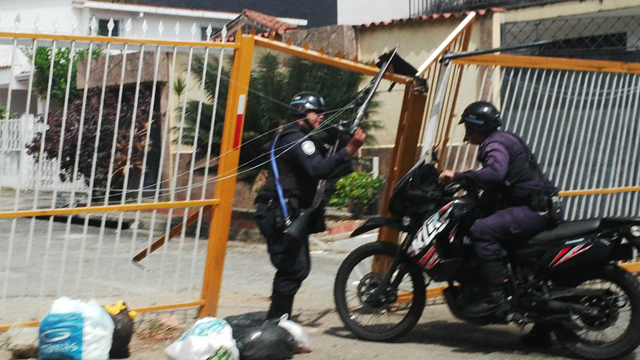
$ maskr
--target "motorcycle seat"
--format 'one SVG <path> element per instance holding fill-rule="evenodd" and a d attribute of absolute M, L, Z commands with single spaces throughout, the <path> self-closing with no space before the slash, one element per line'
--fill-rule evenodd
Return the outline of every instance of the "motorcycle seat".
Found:
<path fill-rule="evenodd" d="M 560 224 L 552 229 L 544 231 L 533 237 L 526 243 L 529 245 L 537 245 L 560 239 L 566 239 L 579 236 L 596 230 L 600 227 L 601 219 L 586 219 L 584 220 L 568 221 Z"/>

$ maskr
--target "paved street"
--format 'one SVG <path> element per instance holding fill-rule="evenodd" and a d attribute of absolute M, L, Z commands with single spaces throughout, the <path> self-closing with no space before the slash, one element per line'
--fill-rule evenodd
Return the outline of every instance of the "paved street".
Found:
<path fill-rule="evenodd" d="M 559 346 L 541 351 L 520 345 L 518 339 L 523 332 L 514 325 L 479 327 L 455 320 L 443 304 L 427 306 L 418 326 L 406 336 L 393 343 L 372 343 L 355 339 L 343 326 L 334 310 L 332 290 L 334 277 L 340 264 L 350 249 L 369 239 L 357 240 L 350 239 L 330 242 L 313 241 L 313 267 L 311 275 L 305 282 L 294 304 L 294 316 L 298 315 L 297 321 L 305 326 L 311 339 L 313 352 L 296 355 L 294 359 L 304 360 L 349 359 L 407 359 L 411 358 L 430 359 L 551 359 L 569 358 Z M 268 306 L 273 270 L 269 262 L 264 244 L 231 241 L 228 247 L 218 317 L 266 311 Z M 172 341 L 146 341 L 132 353 L 131 360 L 148 360 L 164 358 L 163 351 Z M 180 310 L 176 311 L 183 326 L 188 327 L 194 322 L 195 310 Z M 152 257 L 145 260 L 145 266 L 153 267 L 160 258 Z M 9 359 L 9 353 L 0 346 L 0 359 Z M 145 314 L 142 319 L 158 316 L 153 314 Z M 637 359 L 637 352 L 626 359 Z M 201 248 L 205 248 L 206 241 L 201 240 Z"/>
<path fill-rule="evenodd" d="M 357 340 L 345 329 L 334 310 L 332 294 L 333 279 L 340 263 L 347 253 L 339 251 L 330 250 L 313 252 L 313 272 L 304 284 L 294 304 L 294 313 L 299 315 L 298 321 L 307 328 L 314 350 L 308 354 L 300 354 L 293 357 L 298 360 L 357 359 L 500 359 L 555 359 L 570 358 L 559 346 L 540 351 L 519 344 L 519 336 L 524 333 L 516 326 L 496 326 L 480 327 L 459 321 L 452 317 L 444 304 L 427 306 L 421 320 L 416 328 L 406 336 L 393 343 L 375 343 Z M 221 300 L 218 317 L 266 311 L 268 304 L 272 271 L 263 245 L 232 242 L 229 247 L 224 276 Z M 160 358 L 163 348 L 161 344 L 154 350 L 150 349 L 144 353 L 133 354 L 132 360 L 148 360 Z M 348 247 L 347 242 L 330 244 L 329 249 Z M 637 352 L 626 359 L 636 359 Z"/>

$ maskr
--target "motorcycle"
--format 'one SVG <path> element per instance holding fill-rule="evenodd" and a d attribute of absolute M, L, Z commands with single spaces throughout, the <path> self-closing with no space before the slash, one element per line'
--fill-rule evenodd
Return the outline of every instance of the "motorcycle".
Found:
<path fill-rule="evenodd" d="M 574 355 L 586 359 L 614 359 L 633 352 L 640 344 L 640 283 L 636 277 L 619 266 L 619 262 L 633 259 L 634 248 L 640 250 L 640 218 L 609 217 L 565 222 L 528 240 L 511 242 L 506 263 L 508 278 L 503 284 L 510 309 L 479 317 L 465 315 L 465 308 L 480 299 L 483 293 L 477 259 L 467 235 L 470 226 L 481 214 L 481 194 L 473 189 L 463 189 L 457 184 L 442 185 L 438 180 L 438 170 L 425 156 L 394 187 L 388 206 L 391 217 L 374 217 L 368 219 L 352 233 L 352 237 L 382 227 L 389 227 L 405 234 L 400 244 L 382 241 L 365 244 L 352 251 L 339 267 L 334 286 L 334 299 L 338 314 L 348 329 L 361 339 L 372 341 L 390 341 L 403 336 L 413 329 L 422 315 L 431 282 L 444 284 L 443 297 L 452 314 L 460 319 L 481 325 L 515 323 L 523 327 L 535 323 L 546 323 L 561 345 Z"/>

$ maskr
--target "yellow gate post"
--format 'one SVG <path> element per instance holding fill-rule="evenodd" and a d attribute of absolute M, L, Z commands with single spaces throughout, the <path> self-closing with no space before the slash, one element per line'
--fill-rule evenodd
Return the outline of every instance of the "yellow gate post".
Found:
<path fill-rule="evenodd" d="M 392 159 L 392 165 L 390 169 L 381 207 L 381 214 L 389 217 L 388 204 L 393 188 L 396 184 L 408 171 L 414 163 L 416 159 L 421 128 L 423 120 L 427 97 L 424 93 L 416 92 L 414 83 L 407 83 L 405 89 L 394 149 Z M 379 230 L 378 241 L 385 241 L 397 244 L 399 231 L 384 227 Z"/>
<path fill-rule="evenodd" d="M 220 199 L 220 203 L 214 209 L 210 226 L 208 247 L 201 298 L 205 301 L 199 312 L 199 317 L 215 316 L 217 311 L 230 226 L 232 213 L 232 208 L 235 191 L 236 179 L 246 106 L 255 41 L 253 36 L 243 36 L 239 30 L 235 39 L 239 46 L 235 52 L 230 79 L 223 133 L 215 192 L 215 198 Z"/>

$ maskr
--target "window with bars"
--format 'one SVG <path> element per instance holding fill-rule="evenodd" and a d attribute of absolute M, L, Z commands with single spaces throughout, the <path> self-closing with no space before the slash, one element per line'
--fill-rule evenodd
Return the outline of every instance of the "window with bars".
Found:
<path fill-rule="evenodd" d="M 98 19 L 98 27 L 97 34 L 101 36 L 109 36 L 109 25 L 108 25 L 111 20 L 112 19 Z M 119 37 L 120 33 L 120 27 L 121 21 L 118 19 L 113 19 L 114 26 L 111 32 L 111 36 L 114 37 Z"/>
<path fill-rule="evenodd" d="M 445 1 L 439 0 L 409 0 L 411 16 L 418 16 L 422 14 L 428 14 L 454 12 L 461 12 L 496 7 L 508 9 L 513 9 L 544 5 L 571 1 L 573 0 L 449 0 Z"/>
<path fill-rule="evenodd" d="M 612 16 L 608 17 L 578 18 L 565 18 L 508 23 L 503 24 L 502 31 L 502 46 L 523 44 L 543 40 L 552 41 L 544 46 L 524 50 L 521 52 L 529 55 L 618 61 L 629 62 L 640 62 L 640 16 Z"/>
<path fill-rule="evenodd" d="M 201 41 L 208 41 L 210 40 L 208 35 L 207 34 L 207 30 L 209 26 L 209 25 L 205 26 L 201 26 Z M 222 27 L 215 26 L 212 26 L 212 29 L 211 34 L 215 34 L 218 31 L 222 29 Z"/>

